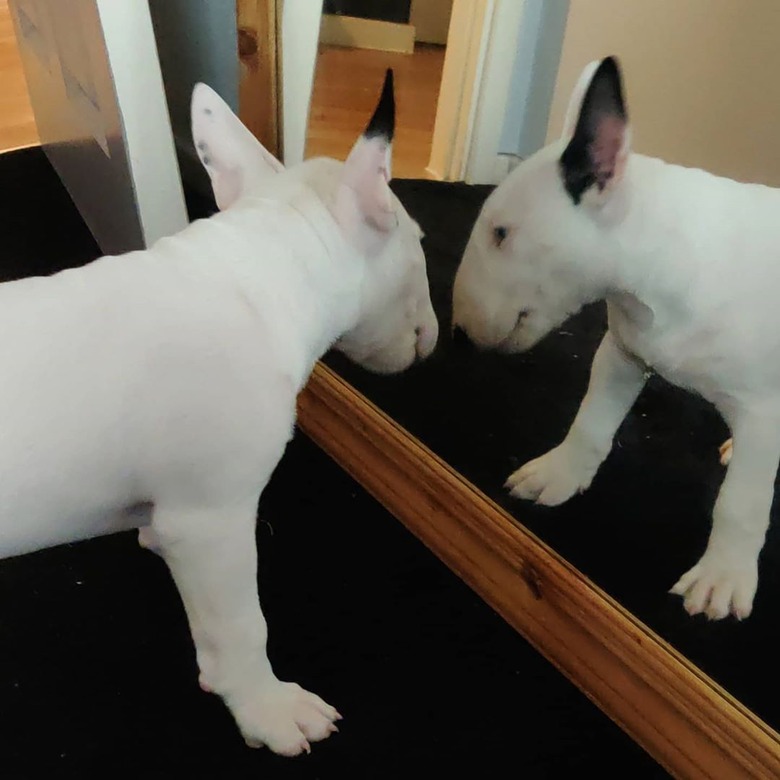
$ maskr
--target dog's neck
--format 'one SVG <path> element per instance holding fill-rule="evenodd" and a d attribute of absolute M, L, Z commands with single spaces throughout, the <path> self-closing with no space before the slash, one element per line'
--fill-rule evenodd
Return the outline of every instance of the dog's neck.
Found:
<path fill-rule="evenodd" d="M 632 155 L 616 208 L 615 223 L 604 226 L 605 248 L 602 261 L 604 296 L 610 305 L 631 321 L 634 326 L 643 330 L 671 319 L 677 321 L 690 304 L 691 296 L 696 294 L 701 257 L 696 245 L 700 238 L 690 220 L 690 202 L 678 184 L 679 177 L 686 169 L 640 155 Z M 703 172 L 695 171 L 695 176 L 709 176 Z"/>
<path fill-rule="evenodd" d="M 279 357 L 293 377 L 298 389 L 302 388 L 317 360 L 345 333 L 355 326 L 358 320 L 365 265 L 361 255 L 346 243 L 326 207 L 317 198 L 305 197 L 282 202 L 260 199 L 249 201 L 211 218 L 217 235 L 221 232 L 225 241 L 220 262 L 225 263 L 238 281 L 241 294 L 256 313 L 262 326 L 270 332 Z"/>

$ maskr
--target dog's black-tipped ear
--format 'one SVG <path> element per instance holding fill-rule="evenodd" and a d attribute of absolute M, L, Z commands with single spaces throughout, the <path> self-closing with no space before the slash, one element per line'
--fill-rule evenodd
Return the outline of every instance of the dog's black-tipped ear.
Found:
<path fill-rule="evenodd" d="M 595 72 L 586 93 L 580 115 L 580 121 L 588 118 L 585 110 L 590 103 L 590 108 L 615 114 L 627 121 L 627 114 L 624 97 L 621 71 L 618 60 L 615 56 L 608 56 L 602 60 Z"/>
<path fill-rule="evenodd" d="M 393 90 L 393 72 L 388 68 L 381 95 L 374 113 L 365 131 L 357 140 L 344 164 L 341 182 L 332 207 L 333 213 L 344 232 L 366 250 L 376 251 L 376 236 L 393 230 L 398 224 L 392 193 L 388 185 L 391 178 L 392 141 L 395 122 L 395 106 Z M 374 228 L 367 233 L 365 227 Z"/>
<path fill-rule="evenodd" d="M 564 186 L 575 204 L 579 203 L 584 193 L 595 185 L 600 193 L 620 179 L 628 152 L 627 135 L 628 119 L 619 64 L 615 57 L 610 56 L 601 61 L 596 69 L 584 95 L 573 137 L 559 160 Z"/>
<path fill-rule="evenodd" d="M 393 70 L 389 67 L 386 72 L 385 79 L 381 95 L 374 113 L 363 135 L 368 139 L 379 137 L 386 139 L 388 143 L 393 141 L 395 125 L 395 107 Z"/>

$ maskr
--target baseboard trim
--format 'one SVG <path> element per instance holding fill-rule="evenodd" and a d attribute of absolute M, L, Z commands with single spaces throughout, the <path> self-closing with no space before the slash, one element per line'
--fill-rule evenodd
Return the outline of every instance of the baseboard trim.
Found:
<path fill-rule="evenodd" d="M 320 43 L 344 47 L 370 49 L 404 53 L 414 53 L 415 29 L 411 24 L 403 24 L 338 15 L 323 14 L 320 31 Z"/>

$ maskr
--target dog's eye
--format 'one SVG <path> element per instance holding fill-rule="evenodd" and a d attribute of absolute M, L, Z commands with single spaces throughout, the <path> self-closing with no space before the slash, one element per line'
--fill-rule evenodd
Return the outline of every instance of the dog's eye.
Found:
<path fill-rule="evenodd" d="M 498 226 L 493 229 L 493 239 L 496 247 L 500 247 L 506 238 L 508 233 L 507 228 L 503 226 Z"/>

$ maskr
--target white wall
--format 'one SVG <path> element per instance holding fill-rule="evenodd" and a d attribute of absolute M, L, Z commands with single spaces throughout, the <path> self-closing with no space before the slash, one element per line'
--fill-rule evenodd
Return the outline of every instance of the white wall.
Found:
<path fill-rule="evenodd" d="M 618 55 L 622 61 L 635 150 L 674 162 L 705 168 L 722 175 L 780 186 L 780 157 L 777 153 L 780 121 L 780 1 L 771 0 L 576 0 L 571 5 L 548 131 L 550 139 L 559 135 L 569 93 L 585 63 L 609 54 Z"/>
<path fill-rule="evenodd" d="M 287 165 L 292 165 L 303 160 L 318 44 L 322 5 L 321 0 L 284 0 L 282 15 L 282 106 L 283 162 Z"/>

